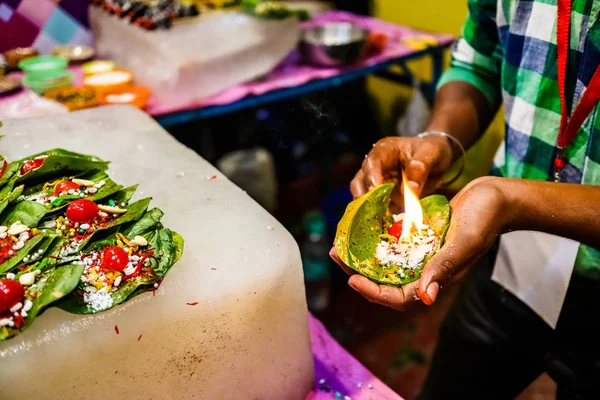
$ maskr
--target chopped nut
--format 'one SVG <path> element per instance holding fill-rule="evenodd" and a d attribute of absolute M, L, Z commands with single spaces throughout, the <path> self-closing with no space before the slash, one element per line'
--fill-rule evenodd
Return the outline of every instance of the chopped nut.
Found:
<path fill-rule="evenodd" d="M 148 244 L 147 240 L 144 237 L 140 236 L 136 236 L 133 238 L 134 239 L 130 241 L 129 246 L 147 246 Z"/>
<path fill-rule="evenodd" d="M 38 270 L 30 272 L 24 274 L 20 276 L 19 281 L 22 285 L 27 286 L 29 286 L 36 282 L 35 281 L 36 276 L 42 273 Z"/>
<path fill-rule="evenodd" d="M 127 209 L 123 209 L 119 207 L 115 206 L 102 205 L 98 205 L 98 209 L 103 212 L 111 214 L 123 214 L 127 212 Z"/>
<path fill-rule="evenodd" d="M 11 235 L 17 235 L 23 232 L 30 230 L 30 228 L 19 221 L 16 221 L 16 222 L 12 224 L 10 228 L 8 230 L 8 234 Z"/>
<path fill-rule="evenodd" d="M 71 180 L 73 181 L 72 182 L 80 186 L 91 187 L 95 186 L 95 182 L 88 180 L 75 178 Z"/>

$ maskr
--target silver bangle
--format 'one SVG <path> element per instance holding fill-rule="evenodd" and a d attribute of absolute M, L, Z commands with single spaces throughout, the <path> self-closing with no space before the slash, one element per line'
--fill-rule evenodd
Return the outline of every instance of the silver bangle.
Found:
<path fill-rule="evenodd" d="M 442 136 L 448 139 L 450 143 L 456 146 L 460 150 L 461 156 L 460 158 L 461 160 L 460 166 L 456 175 L 449 180 L 441 183 L 443 185 L 448 185 L 456 181 L 461 175 L 464 170 L 465 165 L 466 161 L 466 152 L 463 146 L 458 139 L 444 132 L 440 131 L 424 131 L 415 137 L 422 138 L 433 135 Z M 454 153 L 454 149 L 452 152 Z"/>

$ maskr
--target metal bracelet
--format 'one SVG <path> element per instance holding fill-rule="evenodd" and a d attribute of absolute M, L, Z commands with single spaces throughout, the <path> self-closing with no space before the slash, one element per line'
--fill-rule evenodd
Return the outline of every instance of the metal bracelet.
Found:
<path fill-rule="evenodd" d="M 458 179 L 461 175 L 464 169 L 466 161 L 466 152 L 463 146 L 459 140 L 452 136 L 444 132 L 440 131 L 427 131 L 419 134 L 415 137 L 422 138 L 433 135 L 442 136 L 449 140 L 451 144 L 456 145 L 460 151 L 461 155 L 460 160 L 461 160 L 460 167 L 456 175 L 449 180 L 441 183 L 443 185 L 448 185 L 452 183 Z"/>

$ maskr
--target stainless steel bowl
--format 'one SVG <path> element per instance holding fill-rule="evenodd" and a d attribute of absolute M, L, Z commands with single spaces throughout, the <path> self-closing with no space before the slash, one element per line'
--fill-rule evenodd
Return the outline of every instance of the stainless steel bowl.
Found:
<path fill-rule="evenodd" d="M 329 67 L 340 66 L 352 64 L 360 60 L 364 55 L 366 51 L 370 32 L 366 29 L 350 23 L 328 23 L 304 29 L 302 33 L 300 44 L 300 50 L 307 62 L 314 65 Z"/>

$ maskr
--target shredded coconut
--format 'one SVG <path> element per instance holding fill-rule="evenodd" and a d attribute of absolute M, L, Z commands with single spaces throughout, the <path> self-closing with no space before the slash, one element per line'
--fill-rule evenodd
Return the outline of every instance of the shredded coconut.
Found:
<path fill-rule="evenodd" d="M 84 300 L 88 307 L 91 311 L 102 311 L 107 309 L 111 307 L 113 303 L 112 297 L 110 295 L 104 288 L 97 290 L 93 287 L 89 286 L 85 288 L 85 292 L 83 296 Z"/>
<path fill-rule="evenodd" d="M 411 240 L 404 240 L 393 243 L 383 240 L 379 243 L 376 249 L 376 257 L 382 265 L 388 265 L 392 264 L 403 268 L 416 269 L 431 252 L 438 241 L 438 237 L 426 231 L 418 235 L 414 235 Z M 399 273 L 404 274 L 400 269 Z"/>

